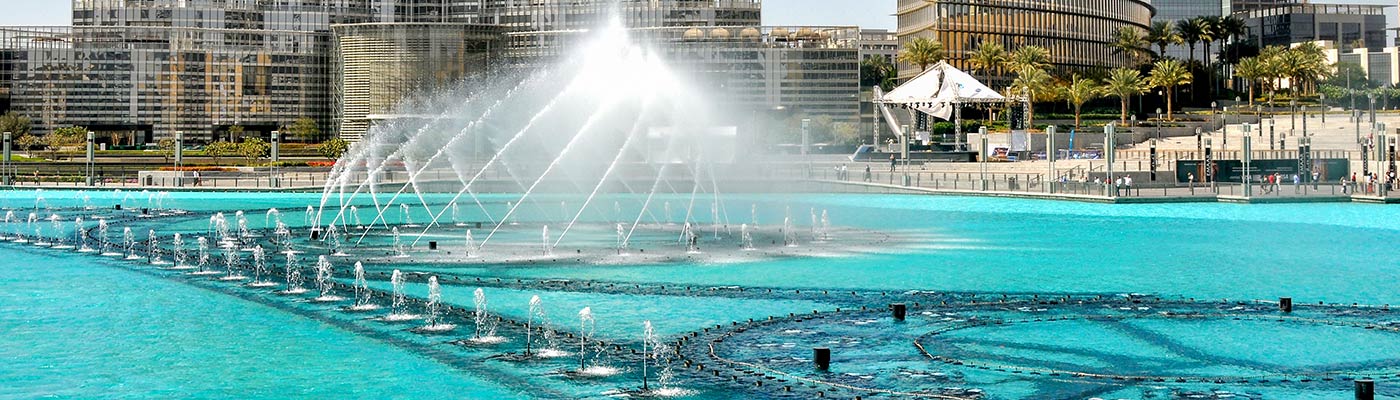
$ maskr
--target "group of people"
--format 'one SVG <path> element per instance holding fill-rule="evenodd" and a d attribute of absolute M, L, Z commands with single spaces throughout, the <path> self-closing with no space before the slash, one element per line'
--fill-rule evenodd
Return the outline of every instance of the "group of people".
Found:
<path fill-rule="evenodd" d="M 1348 193 L 1348 187 L 1350 187 L 1350 193 L 1376 194 L 1383 189 L 1389 190 L 1396 181 L 1396 177 L 1394 172 L 1389 173 L 1387 177 L 1383 178 L 1378 172 L 1373 172 L 1361 175 L 1364 182 L 1358 180 L 1357 174 L 1353 172 L 1349 180 L 1344 177 L 1341 182 L 1344 194 Z"/>
<path fill-rule="evenodd" d="M 843 164 L 834 168 L 835 170 L 837 180 L 845 181 L 849 180 L 849 173 L 847 165 Z M 865 182 L 871 182 L 873 179 L 871 168 L 868 164 L 865 167 L 862 179 Z"/>

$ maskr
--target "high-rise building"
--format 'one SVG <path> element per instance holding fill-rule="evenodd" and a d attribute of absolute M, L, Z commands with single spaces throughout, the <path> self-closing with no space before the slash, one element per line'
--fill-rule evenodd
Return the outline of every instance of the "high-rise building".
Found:
<path fill-rule="evenodd" d="M 1175 27 L 1178 21 L 1188 20 L 1199 17 L 1221 17 L 1231 14 L 1232 0 L 1155 0 L 1151 3 L 1156 9 L 1156 13 L 1152 18 L 1153 22 L 1166 22 Z M 1198 55 L 1190 54 L 1190 47 L 1186 45 L 1171 45 L 1166 48 L 1166 56 L 1184 60 L 1191 59 L 1199 59 Z M 1252 2 L 1266 2 L 1275 0 L 1253 0 Z M 1240 3 L 1240 0 L 1234 0 L 1233 3 Z"/>
<path fill-rule="evenodd" d="M 27 115 L 35 122 L 34 131 L 40 135 L 65 126 L 83 126 L 100 133 L 99 140 L 119 145 L 141 145 L 182 131 L 194 143 L 227 136 L 230 126 L 245 126 L 247 134 L 266 134 L 301 118 L 313 118 L 324 128 L 331 118 L 331 24 L 366 22 L 390 0 L 280 0 L 275 2 L 240 0 L 73 0 L 73 26 L 58 28 L 9 28 L 0 33 L 0 87 L 4 87 L 9 110 Z"/>
<path fill-rule="evenodd" d="M 1109 68 L 1129 65 L 1128 56 L 1114 53 L 1109 45 L 1116 30 L 1124 25 L 1147 29 L 1154 13 L 1154 7 L 1147 0 L 1022 0 L 1014 1 L 968 0 L 899 0 L 897 10 L 898 34 L 901 45 L 917 37 L 935 38 L 945 46 L 947 61 L 956 67 L 967 70 L 971 67 L 967 61 L 968 54 L 984 41 L 997 42 L 1010 51 L 1023 46 L 1035 45 L 1049 49 L 1052 64 L 1058 68 Z M 919 66 L 901 64 L 899 77 L 907 80 L 919 73 Z M 1004 86 L 1005 82 L 992 82 L 993 87 Z"/>
<path fill-rule="evenodd" d="M 1267 8 L 1262 8 L 1235 14 L 1245 20 L 1248 36 L 1260 46 L 1283 46 L 1312 41 L 1325 41 L 1345 52 L 1359 47 L 1379 52 L 1386 44 L 1387 18 L 1384 11 L 1390 6 L 1353 4 L 1290 4 Z"/>
<path fill-rule="evenodd" d="M 315 119 L 323 132 L 358 139 L 378 119 L 394 118 L 399 104 L 424 91 L 489 69 L 547 63 L 604 18 L 616 16 L 639 37 L 662 49 L 682 71 L 719 90 L 727 105 L 851 121 L 859 118 L 859 62 L 863 52 L 892 58 L 893 45 L 887 36 L 863 49 L 859 29 L 842 27 L 760 27 L 762 0 L 73 0 L 73 27 L 0 28 L 0 108 L 32 117 L 37 135 L 65 126 L 83 126 L 99 133 L 99 141 L 120 145 L 142 145 L 183 132 L 190 143 L 242 139 L 232 132 L 264 136 L 301 118 Z"/>

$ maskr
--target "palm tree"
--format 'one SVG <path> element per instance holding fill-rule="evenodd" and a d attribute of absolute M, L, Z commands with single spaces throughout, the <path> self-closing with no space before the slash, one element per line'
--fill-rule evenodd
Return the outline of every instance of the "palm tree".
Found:
<path fill-rule="evenodd" d="M 1296 95 L 1301 89 L 1303 93 L 1309 93 L 1315 90 L 1316 82 L 1332 74 L 1333 68 L 1327 61 L 1322 48 L 1313 42 L 1306 42 L 1284 52 L 1282 64 L 1286 75 L 1292 83 L 1293 90 Z"/>
<path fill-rule="evenodd" d="M 904 44 L 904 48 L 900 52 L 897 57 L 897 61 L 919 66 L 921 72 L 926 71 L 929 66 L 937 63 L 945 58 L 945 52 L 943 44 L 937 40 L 925 37 L 917 37 Z"/>
<path fill-rule="evenodd" d="M 1050 54 L 1048 50 L 1042 47 L 1033 45 L 1020 47 L 1010 55 L 1008 66 L 1013 70 L 1020 72 L 1027 68 L 1044 69 L 1050 67 Z"/>
<path fill-rule="evenodd" d="M 1202 33 L 1199 26 L 1194 19 L 1178 20 L 1175 27 L 1177 36 L 1180 38 L 1181 42 L 1188 46 L 1188 59 L 1194 62 L 1196 44 L 1200 42 Z"/>
<path fill-rule="evenodd" d="M 1203 17 L 1192 18 L 1193 23 L 1197 25 L 1197 29 L 1200 33 L 1198 38 L 1202 45 L 1202 65 L 1208 69 L 1212 63 L 1210 57 L 1210 50 L 1215 40 L 1222 36 L 1218 33 L 1219 29 L 1219 17 Z"/>
<path fill-rule="evenodd" d="M 1277 89 L 1282 85 L 1282 79 L 1286 77 L 1288 72 L 1284 55 L 1288 50 L 1280 46 L 1266 46 L 1257 57 L 1260 61 L 1262 71 L 1260 79 L 1268 83 L 1268 103 L 1273 108 Z"/>
<path fill-rule="evenodd" d="M 1140 28 L 1132 26 L 1122 26 L 1115 32 L 1114 37 L 1110 45 L 1113 50 L 1114 54 L 1126 54 L 1133 65 L 1138 65 L 1140 57 L 1150 54 L 1148 48 L 1152 45 L 1147 39 L 1146 35 Z"/>
<path fill-rule="evenodd" d="M 877 86 L 887 91 L 893 87 L 894 80 L 897 74 L 897 68 L 888 62 L 885 57 L 879 56 L 868 58 L 862 61 L 860 65 L 861 84 L 864 86 L 873 87 Z"/>
<path fill-rule="evenodd" d="M 1058 88 L 1058 93 L 1061 98 L 1067 101 L 1074 111 L 1075 117 L 1075 127 L 1078 128 L 1081 124 L 1081 112 L 1083 104 L 1100 96 L 1102 92 L 1101 84 L 1095 80 L 1091 79 L 1083 79 L 1078 74 L 1074 74 L 1071 80 Z"/>
<path fill-rule="evenodd" d="M 1218 22 L 1218 32 L 1221 36 L 1217 39 L 1224 40 L 1228 39 L 1232 43 L 1239 43 L 1239 38 L 1247 33 L 1247 26 L 1245 20 L 1232 15 L 1221 18 Z M 1238 46 L 1236 46 L 1236 52 L 1238 52 Z"/>
<path fill-rule="evenodd" d="M 1126 123 L 1127 119 L 1127 112 L 1131 96 L 1142 94 L 1146 89 L 1146 84 L 1139 71 L 1131 68 L 1116 68 L 1110 72 L 1108 79 L 1104 84 L 1106 92 L 1120 98 L 1121 107 L 1120 118 L 1120 123 Z"/>
<path fill-rule="evenodd" d="M 1017 77 L 1013 82 L 1012 87 L 1026 94 L 1028 102 L 1033 103 L 1049 89 L 1052 81 L 1051 77 L 1045 70 L 1040 68 L 1027 66 L 1020 69 Z M 1033 107 L 1030 107 L 1027 117 L 1028 125 L 1032 130 L 1034 126 Z"/>
<path fill-rule="evenodd" d="M 1167 117 L 1169 120 L 1173 119 L 1173 112 L 1172 110 L 1174 93 L 1177 86 L 1192 83 L 1192 77 L 1191 72 L 1179 61 L 1169 59 L 1159 61 L 1155 63 L 1149 76 L 1149 80 L 1153 87 L 1159 87 L 1166 90 L 1167 112 Z"/>
<path fill-rule="evenodd" d="M 1261 79 L 1265 77 L 1267 72 L 1265 63 L 1258 57 L 1248 57 L 1240 60 L 1235 69 L 1235 75 L 1243 80 L 1248 88 L 1249 100 L 1249 105 L 1253 107 L 1255 96 L 1255 84 Z"/>
<path fill-rule="evenodd" d="M 1183 43 L 1182 37 L 1176 32 L 1171 23 L 1167 21 L 1158 21 L 1152 23 L 1147 36 L 1147 40 L 1158 46 L 1158 58 L 1162 58 L 1166 57 L 1166 48 L 1171 45 L 1179 44 Z"/>
<path fill-rule="evenodd" d="M 968 53 L 967 60 L 974 69 L 981 71 L 989 84 L 990 84 L 993 72 L 997 73 L 997 81 L 1001 78 L 1000 73 L 1001 69 L 1008 63 L 1009 57 L 1003 46 L 996 42 L 988 40 L 980 43 L 976 49 Z"/>

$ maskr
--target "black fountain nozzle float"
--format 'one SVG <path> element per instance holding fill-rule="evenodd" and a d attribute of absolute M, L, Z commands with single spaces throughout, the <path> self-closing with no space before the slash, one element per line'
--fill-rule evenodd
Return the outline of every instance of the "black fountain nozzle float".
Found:
<path fill-rule="evenodd" d="M 437 250 L 438 248 L 438 242 L 436 241 L 429 241 L 428 246 L 429 250 Z"/>
<path fill-rule="evenodd" d="M 1375 382 L 1371 379 L 1358 379 L 1354 381 L 1355 399 L 1358 400 L 1374 400 L 1375 396 Z"/>
<path fill-rule="evenodd" d="M 1292 298 L 1288 297 L 1280 297 L 1279 300 L 1279 308 L 1280 312 L 1285 313 L 1291 313 L 1293 310 L 1293 305 Z"/>
<path fill-rule="evenodd" d="M 815 368 L 821 371 L 829 371 L 831 359 L 831 350 L 827 347 L 817 347 L 813 349 L 813 357 Z"/>
<path fill-rule="evenodd" d="M 905 321 L 907 313 L 907 308 L 906 304 L 902 303 L 894 303 L 889 305 L 892 313 L 892 316 L 895 321 Z"/>
<path fill-rule="evenodd" d="M 310 231 L 310 239 L 313 240 L 319 240 L 322 232 L 321 228 L 312 228 Z"/>

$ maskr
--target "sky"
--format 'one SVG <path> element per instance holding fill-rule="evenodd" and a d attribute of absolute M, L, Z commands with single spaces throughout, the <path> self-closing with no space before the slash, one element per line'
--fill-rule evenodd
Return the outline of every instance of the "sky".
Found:
<path fill-rule="evenodd" d="M 764 0 L 764 25 L 836 25 L 894 29 L 896 23 L 893 16 L 896 0 Z M 71 0 L 0 0 L 0 26 L 9 25 L 68 25 L 71 19 L 70 10 Z"/>

